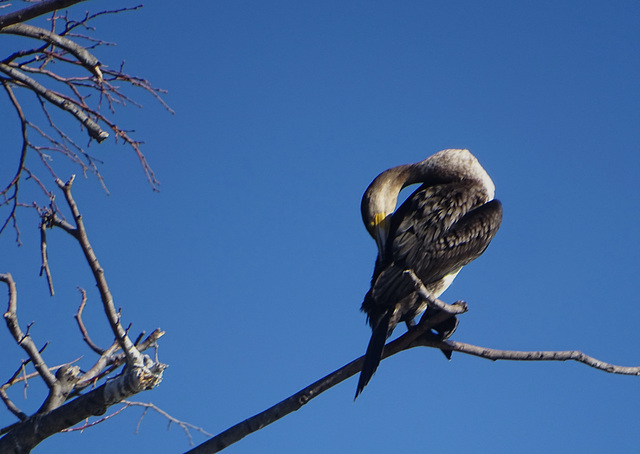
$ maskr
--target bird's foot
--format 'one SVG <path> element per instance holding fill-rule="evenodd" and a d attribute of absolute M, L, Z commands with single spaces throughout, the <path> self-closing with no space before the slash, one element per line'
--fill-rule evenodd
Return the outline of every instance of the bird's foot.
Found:
<path fill-rule="evenodd" d="M 460 309 L 460 312 L 458 313 L 463 313 L 468 311 L 468 303 L 462 300 L 459 300 L 450 305 L 453 306 L 454 306 Z"/>

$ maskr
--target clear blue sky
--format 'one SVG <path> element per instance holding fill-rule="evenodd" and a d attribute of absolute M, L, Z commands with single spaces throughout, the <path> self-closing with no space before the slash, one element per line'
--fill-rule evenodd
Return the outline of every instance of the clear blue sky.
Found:
<path fill-rule="evenodd" d="M 543 350 L 577 349 L 618 365 L 640 365 L 640 312 L 637 301 L 640 143 L 640 3 L 631 1 L 451 2 L 260 2 L 226 1 L 188 3 L 153 1 L 136 13 L 103 18 L 96 23 L 99 36 L 119 45 L 95 52 L 100 60 L 115 68 L 123 58 L 129 70 L 170 91 L 166 99 L 177 114 L 173 117 L 141 92 L 144 109 L 128 108 L 117 119 L 146 142 L 143 148 L 163 187 L 153 194 L 132 151 L 111 141 L 90 149 L 101 159 L 111 195 L 106 197 L 95 179 L 79 179 L 73 187 L 92 240 L 125 321 L 138 330 L 164 329 L 159 358 L 170 365 L 159 389 L 136 396 L 214 434 L 262 410 L 364 353 L 370 333 L 359 307 L 372 273 L 376 250 L 359 217 L 360 197 L 372 178 L 388 167 L 421 160 L 444 148 L 470 148 L 492 177 L 504 207 L 504 224 L 484 256 L 464 269 L 442 299 L 467 301 L 470 307 L 453 339 L 494 348 Z M 355 377 L 339 385 L 296 412 L 228 449 L 228 453 L 547 452 L 638 452 L 638 378 L 611 375 L 572 363 L 496 363 L 455 353 L 450 363 L 437 350 L 417 349 L 385 360 L 362 396 L 354 404 Z M 50 341 L 45 358 L 53 365 L 84 355 L 81 365 L 91 365 L 92 354 L 82 342 L 72 317 L 80 301 L 76 285 L 90 290 L 87 322 L 95 340 L 105 346 L 110 340 L 90 274 L 76 245 L 59 230 L 48 235 L 57 296 L 50 299 L 39 273 L 36 218 L 25 210 L 21 222 L 24 246 L 16 249 L 11 232 L 0 238 L 0 271 L 13 273 L 19 287 L 21 324 L 36 321 L 30 332 L 39 344 Z M 42 444 L 41 452 L 185 451 L 189 445 L 180 429 L 149 413 L 134 436 L 141 409 L 132 409 L 85 433 L 59 434 Z M 0 381 L 6 381 L 24 355 L 1 329 Z M 2 100 L 4 163 L 17 159 L 16 119 Z M 33 412 L 41 403 L 43 389 L 33 380 L 25 402 L 20 388 L 13 393 L 20 408 Z M 114 2 L 95 0 L 72 8 L 75 15 L 114 6 Z M 0 427 L 14 421 L 6 411 L 0 414 Z M 37 197 L 25 183 L 24 202 Z"/>

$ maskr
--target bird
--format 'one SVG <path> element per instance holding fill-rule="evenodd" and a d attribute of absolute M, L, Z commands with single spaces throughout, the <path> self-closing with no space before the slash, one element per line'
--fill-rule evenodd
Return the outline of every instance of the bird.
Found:
<path fill-rule="evenodd" d="M 497 233 L 502 220 L 502 203 L 494 198 L 495 190 L 494 183 L 475 157 L 467 149 L 445 149 L 418 163 L 402 165 L 386 170 L 374 179 L 363 195 L 361 206 L 362 218 L 366 228 L 377 244 L 378 254 L 369 291 L 365 295 L 361 308 L 366 314 L 372 333 L 357 386 L 356 399 L 370 380 L 380 363 L 386 341 L 399 322 L 405 322 L 410 330 L 415 324 L 414 319 L 424 311 L 426 317 L 433 317 L 439 310 L 428 306 L 426 301 L 417 294 L 414 280 L 405 273 L 410 269 L 423 284 L 432 298 L 437 298 L 446 290 L 463 267 L 480 256 Z M 457 328 L 458 319 L 454 316 L 437 325 L 427 334 L 437 340 L 447 340 Z M 397 208 L 398 195 L 402 189 L 413 184 L 422 184 Z M 451 351 L 442 350 L 450 359 Z"/>

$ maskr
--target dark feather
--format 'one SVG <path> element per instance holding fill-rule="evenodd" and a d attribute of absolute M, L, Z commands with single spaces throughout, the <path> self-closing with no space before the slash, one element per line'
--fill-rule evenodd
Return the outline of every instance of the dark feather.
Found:
<path fill-rule="evenodd" d="M 387 311 L 378 321 L 376 325 L 372 330 L 372 335 L 366 351 L 364 362 L 359 379 L 356 394 L 354 398 L 355 400 L 368 383 L 375 372 L 381 360 L 384 346 L 388 337 L 389 323 L 391 316 L 391 311 Z"/>

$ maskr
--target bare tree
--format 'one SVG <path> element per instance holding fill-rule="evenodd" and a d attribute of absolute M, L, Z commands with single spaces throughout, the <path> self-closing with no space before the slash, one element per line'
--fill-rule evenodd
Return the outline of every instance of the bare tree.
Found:
<path fill-rule="evenodd" d="M 40 217 L 42 272 L 47 277 L 51 295 L 54 289 L 47 258 L 47 229 L 60 229 L 74 238 L 82 251 L 96 283 L 107 323 L 114 336 L 113 344 L 104 349 L 93 342 L 81 318 L 87 295 L 82 289 L 82 300 L 76 318 L 81 336 L 98 357 L 91 368 L 84 372 L 73 361 L 50 368 L 43 355 L 46 345 L 38 347 L 28 325 L 25 332 L 18 321 L 18 287 L 9 273 L 0 273 L 0 280 L 8 287 L 9 301 L 4 316 L 7 327 L 17 345 L 26 352 L 27 357 L 0 388 L 0 398 L 19 421 L 0 430 L 0 453 L 27 453 L 43 440 L 92 416 L 103 415 L 108 408 L 142 391 L 156 387 L 161 381 L 166 365 L 144 352 L 157 348 L 157 341 L 164 333 L 158 328 L 148 335 L 143 332 L 132 340 L 128 328 L 124 327 L 103 271 L 90 243 L 79 209 L 71 193 L 74 176 L 65 183 L 58 176 L 57 166 L 72 161 L 83 175 L 94 175 L 106 187 L 98 167 L 100 162 L 87 151 L 90 144 L 103 142 L 112 134 L 116 141 L 122 141 L 137 154 L 151 187 L 156 191 L 159 184 L 140 148 L 141 142 L 134 139 L 129 131 L 113 120 L 117 107 L 128 105 L 140 106 L 125 91 L 125 87 L 139 88 L 151 94 L 170 111 L 160 97 L 161 90 L 152 87 L 147 80 L 126 73 L 121 63 L 116 70 L 104 65 L 92 53 L 92 49 L 109 43 L 93 36 L 91 21 L 97 17 L 134 10 L 140 7 L 83 14 L 77 21 L 67 13 L 58 11 L 83 0 L 47 0 L 0 16 L 0 33 L 6 38 L 14 35 L 15 51 L 0 59 L 0 82 L 18 121 L 21 146 L 16 154 L 15 174 L 0 190 L 0 235 L 11 225 L 20 244 L 18 209 L 35 209 Z M 29 416 L 8 397 L 7 389 L 19 383 L 24 384 L 33 377 L 39 377 L 48 388 L 48 395 L 38 410 Z M 26 203 L 21 197 L 21 187 L 27 181 L 36 185 L 43 196 L 41 202 Z M 81 125 L 80 135 L 70 133 L 58 123 L 66 115 Z M 47 14 L 46 28 L 24 22 Z M 55 192 L 63 192 L 67 216 L 55 201 Z M 35 104 L 41 110 L 38 122 L 32 108 Z M 26 373 L 30 363 L 36 372 Z M 125 407 L 139 404 L 126 401 Z M 84 135 L 87 145 L 79 145 Z M 52 188 L 46 181 L 56 181 Z"/>

